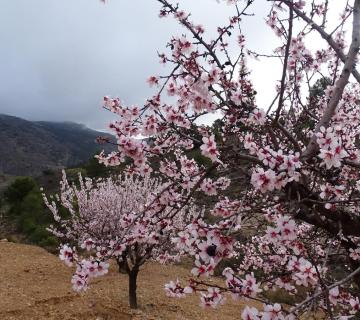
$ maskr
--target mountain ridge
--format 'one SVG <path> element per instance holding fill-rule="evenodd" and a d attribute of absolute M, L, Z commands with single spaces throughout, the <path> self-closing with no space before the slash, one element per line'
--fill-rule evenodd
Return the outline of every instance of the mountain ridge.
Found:
<path fill-rule="evenodd" d="M 100 145 L 95 142 L 96 137 L 101 136 L 106 136 L 113 140 L 115 139 L 111 135 L 91 129 L 82 124 L 71 122 L 31 121 L 14 116 L 4 114 L 0 114 L 0 173 L 14 175 L 26 175 L 35 176 L 41 174 L 44 170 L 61 168 L 75 165 L 87 161 L 97 152 L 103 149 L 109 151 L 113 148 L 108 145 Z"/>

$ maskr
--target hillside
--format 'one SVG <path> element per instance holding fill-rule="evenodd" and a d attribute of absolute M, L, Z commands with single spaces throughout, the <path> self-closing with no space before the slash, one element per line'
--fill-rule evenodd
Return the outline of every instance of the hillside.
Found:
<path fill-rule="evenodd" d="M 199 295 L 191 295 L 183 299 L 168 298 L 165 294 L 163 289 L 164 283 L 177 278 L 184 279 L 189 275 L 189 270 L 179 266 L 163 266 L 153 263 L 147 264 L 139 274 L 138 293 L 140 309 L 136 311 L 130 310 L 127 305 L 127 275 L 119 274 L 113 267 L 108 275 L 99 278 L 92 281 L 92 285 L 88 291 L 82 294 L 77 294 L 72 291 L 70 282 L 71 274 L 71 268 L 66 267 L 59 259 L 40 248 L 33 246 L 4 242 L 0 242 L 0 272 L 1 276 L 0 305 L 0 319 L 5 320 L 31 319 L 36 320 L 53 320 L 57 319 L 66 320 L 74 319 L 101 320 L 143 320 L 147 319 L 160 320 L 190 320 L 205 319 L 209 320 L 222 319 L 226 320 L 239 319 L 244 302 L 238 301 L 233 301 L 229 296 L 226 304 L 219 309 L 215 310 L 202 309 L 199 305 Z"/>
<path fill-rule="evenodd" d="M 89 129 L 83 125 L 67 122 L 60 123 L 52 122 L 34 122 L 11 116 L 0 114 L 0 174 L 21 175 L 30 175 L 35 176 L 47 169 L 53 169 L 77 165 L 82 162 L 86 161 L 105 146 L 99 146 L 95 141 L 96 137 L 105 133 Z"/>

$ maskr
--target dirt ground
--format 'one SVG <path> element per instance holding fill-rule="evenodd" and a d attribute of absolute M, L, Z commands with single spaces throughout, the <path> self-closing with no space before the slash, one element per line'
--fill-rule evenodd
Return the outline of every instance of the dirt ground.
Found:
<path fill-rule="evenodd" d="M 163 289 L 165 283 L 178 277 L 186 279 L 190 272 L 181 266 L 164 266 L 153 263 L 145 265 L 139 274 L 138 289 L 139 310 L 135 311 L 129 309 L 127 305 L 127 275 L 119 274 L 114 265 L 108 275 L 93 280 L 89 289 L 84 294 L 77 294 L 72 291 L 70 281 L 73 269 L 67 267 L 55 256 L 38 247 L 7 242 L 1 242 L 0 247 L 0 320 L 21 319 L 21 320 L 34 319 L 48 320 L 53 319 L 68 320 L 72 319 L 89 320 L 125 319 L 140 320 L 146 319 L 161 320 L 167 319 L 178 320 L 214 319 L 218 320 L 239 319 L 244 303 L 227 298 L 227 303 L 216 310 L 209 310 L 199 307 L 199 295 L 191 295 L 187 298 L 177 299 L 167 297 Z"/>

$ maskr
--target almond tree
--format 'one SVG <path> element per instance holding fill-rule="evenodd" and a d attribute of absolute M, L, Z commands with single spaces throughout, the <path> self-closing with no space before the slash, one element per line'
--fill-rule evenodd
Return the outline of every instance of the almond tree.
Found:
<path fill-rule="evenodd" d="M 107 155 L 101 154 L 98 160 L 107 165 L 117 165 L 128 159 L 132 160 L 128 171 L 144 174 L 155 169 L 172 189 L 181 207 L 202 194 L 217 201 L 209 211 L 214 219 L 195 219 L 172 239 L 180 251 L 194 257 L 194 266 L 189 284 L 185 289 L 177 280 L 166 285 L 167 294 L 179 297 L 190 291 L 200 291 L 202 305 L 214 307 L 223 302 L 223 293 L 228 292 L 235 298 L 255 299 L 264 303 L 263 311 L 248 307 L 243 310 L 242 319 L 293 319 L 315 309 L 330 319 L 340 319 L 360 311 L 360 153 L 359 146 L 360 124 L 360 76 L 356 66 L 359 55 L 360 31 L 360 0 L 344 1 L 337 27 L 328 28 L 328 14 L 335 2 L 324 0 L 290 0 L 268 1 L 271 7 L 264 26 L 272 29 L 280 41 L 271 54 L 256 53 L 247 46 L 247 35 L 242 32 L 242 21 L 252 18 L 254 0 L 226 0 L 234 9 L 234 14 L 226 25 L 218 27 L 216 36 L 209 41 L 204 26 L 192 21 L 191 14 L 182 10 L 180 5 L 168 0 L 156 0 L 161 5 L 160 17 L 174 17 L 183 28 L 181 36 L 173 36 L 168 44 L 169 52 L 159 54 L 160 63 L 170 65 L 172 71 L 167 75 L 149 77 L 148 84 L 158 88 L 142 107 L 124 105 L 119 98 L 104 97 L 104 107 L 118 115 L 110 127 L 117 136 L 117 151 Z M 256 99 L 262 88 L 254 88 L 247 65 L 248 59 L 278 59 L 282 64 L 274 98 L 265 106 L 258 106 Z M 224 268 L 225 286 L 215 286 L 207 280 L 221 260 L 236 256 L 239 262 L 234 268 Z M 268 301 L 266 291 L 281 289 L 296 296 L 296 301 L 290 308 Z M 219 117 L 216 134 L 211 126 L 199 126 L 196 121 L 210 113 L 216 113 Z M 197 149 L 213 163 L 208 166 L 199 165 L 190 158 L 188 150 Z M 320 80 L 325 84 L 323 94 L 313 97 L 312 88 Z M 317 38 L 317 47 L 307 45 L 310 36 Z M 161 202 L 167 193 L 159 192 L 156 197 Z M 153 167 L 154 159 L 159 159 L 161 168 Z M 146 140 L 138 139 L 139 135 L 146 136 Z M 236 186 L 237 193 L 230 192 Z"/>
<path fill-rule="evenodd" d="M 61 190 L 56 199 L 50 202 L 44 194 L 45 202 L 52 212 L 56 223 L 48 229 L 63 242 L 60 251 L 60 258 L 69 266 L 75 265 L 76 269 L 71 282 L 75 291 L 87 290 L 91 278 L 107 274 L 110 260 L 115 260 L 121 269 L 127 273 L 129 278 L 129 303 L 131 308 L 137 308 L 137 298 L 136 294 L 137 278 L 141 266 L 147 261 L 153 259 L 163 263 L 177 261 L 180 256 L 178 251 L 170 241 L 171 237 L 184 228 L 185 224 L 198 214 L 193 206 L 179 207 L 176 203 L 176 195 L 172 193 L 172 189 L 146 174 L 143 178 L 128 175 L 100 180 L 79 177 L 79 186 L 69 184 L 64 173 L 61 185 Z M 160 201 L 155 195 L 162 191 L 163 196 Z M 67 214 L 60 214 L 61 207 L 66 209 Z"/>

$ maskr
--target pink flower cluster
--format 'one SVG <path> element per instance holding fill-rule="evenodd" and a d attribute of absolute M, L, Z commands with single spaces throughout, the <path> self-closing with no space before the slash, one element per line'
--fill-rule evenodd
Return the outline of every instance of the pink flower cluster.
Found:
<path fill-rule="evenodd" d="M 341 134 L 342 129 L 339 127 L 334 128 L 336 129 L 331 128 L 327 128 L 321 127 L 319 132 L 316 134 L 317 138 L 317 142 L 320 148 L 320 152 L 319 156 L 323 161 L 327 169 L 334 167 L 336 168 L 340 167 L 344 157 L 345 158 L 348 156 L 346 152 L 342 147 Z"/>
<path fill-rule="evenodd" d="M 132 209 L 116 218 L 105 217 L 114 224 L 107 224 L 101 214 L 107 210 L 105 197 L 94 195 L 94 205 L 86 211 L 101 216 L 93 227 L 97 235 L 102 230 L 112 234 L 112 248 L 103 234 L 96 239 L 91 233 L 76 237 L 73 230 L 53 230 L 59 235 L 69 237 L 104 260 L 114 252 L 121 255 L 128 247 L 154 245 L 157 260 L 167 262 L 188 254 L 194 261 L 189 285 L 183 288 L 178 280 L 168 283 L 165 288 L 168 295 L 179 297 L 191 292 L 200 292 L 201 305 L 213 307 L 222 304 L 228 291 L 234 298 L 255 299 L 264 303 L 263 310 L 246 306 L 241 315 L 242 319 L 295 319 L 309 309 L 316 309 L 330 318 L 349 317 L 359 311 L 359 301 L 353 292 L 359 287 L 360 201 L 360 153 L 359 74 L 357 70 L 360 2 L 355 0 L 352 7 L 345 3 L 339 13 L 338 27 L 334 29 L 328 26 L 328 12 L 336 9 L 333 4 L 319 1 L 271 1 L 266 23 L 275 33 L 277 39 L 272 52 L 260 53 L 250 49 L 242 23 L 257 11 L 252 1 L 225 1 L 236 8 L 227 25 L 218 27 L 215 34 L 208 37 L 203 26 L 191 20 L 192 16 L 170 0 L 161 0 L 160 17 L 172 16 L 184 29 L 181 35 L 173 36 L 168 43 L 168 52 L 159 54 L 160 63 L 168 65 L 170 72 L 167 76 L 151 76 L 147 83 L 157 91 L 141 106 L 126 106 L 117 98 L 104 97 L 104 108 L 116 113 L 117 119 L 109 126 L 116 138 L 116 150 L 108 155 L 100 154 L 98 159 L 107 166 L 127 162 L 126 172 L 146 176 L 153 171 L 161 180 L 156 188 L 149 186 L 150 193 L 148 197 L 137 191 L 125 192 L 121 200 L 114 196 L 109 197 L 112 206 L 119 202 Z M 262 90 L 253 85 L 248 60 L 276 59 L 282 63 L 274 88 L 275 96 L 264 105 L 260 105 Z M 288 307 L 268 301 L 265 291 L 280 289 L 293 296 L 299 291 L 306 291 L 305 299 Z M 220 261 L 234 263 L 231 269 L 222 268 L 226 286 L 217 287 L 208 279 L 220 265 Z M 205 207 L 200 214 L 190 219 L 182 210 L 194 201 Z M 60 255 L 67 264 L 75 263 L 72 240 Z M 68 186 L 62 198 L 70 212 L 76 212 L 70 205 Z M 201 125 L 210 115 L 219 117 L 213 124 Z M 57 221 L 61 219 L 53 203 L 48 203 Z M 88 208 L 84 200 L 79 208 Z M 76 230 L 80 228 L 74 214 Z M 108 188 L 115 194 L 117 188 Z M 78 280 L 83 281 L 81 273 Z"/>

